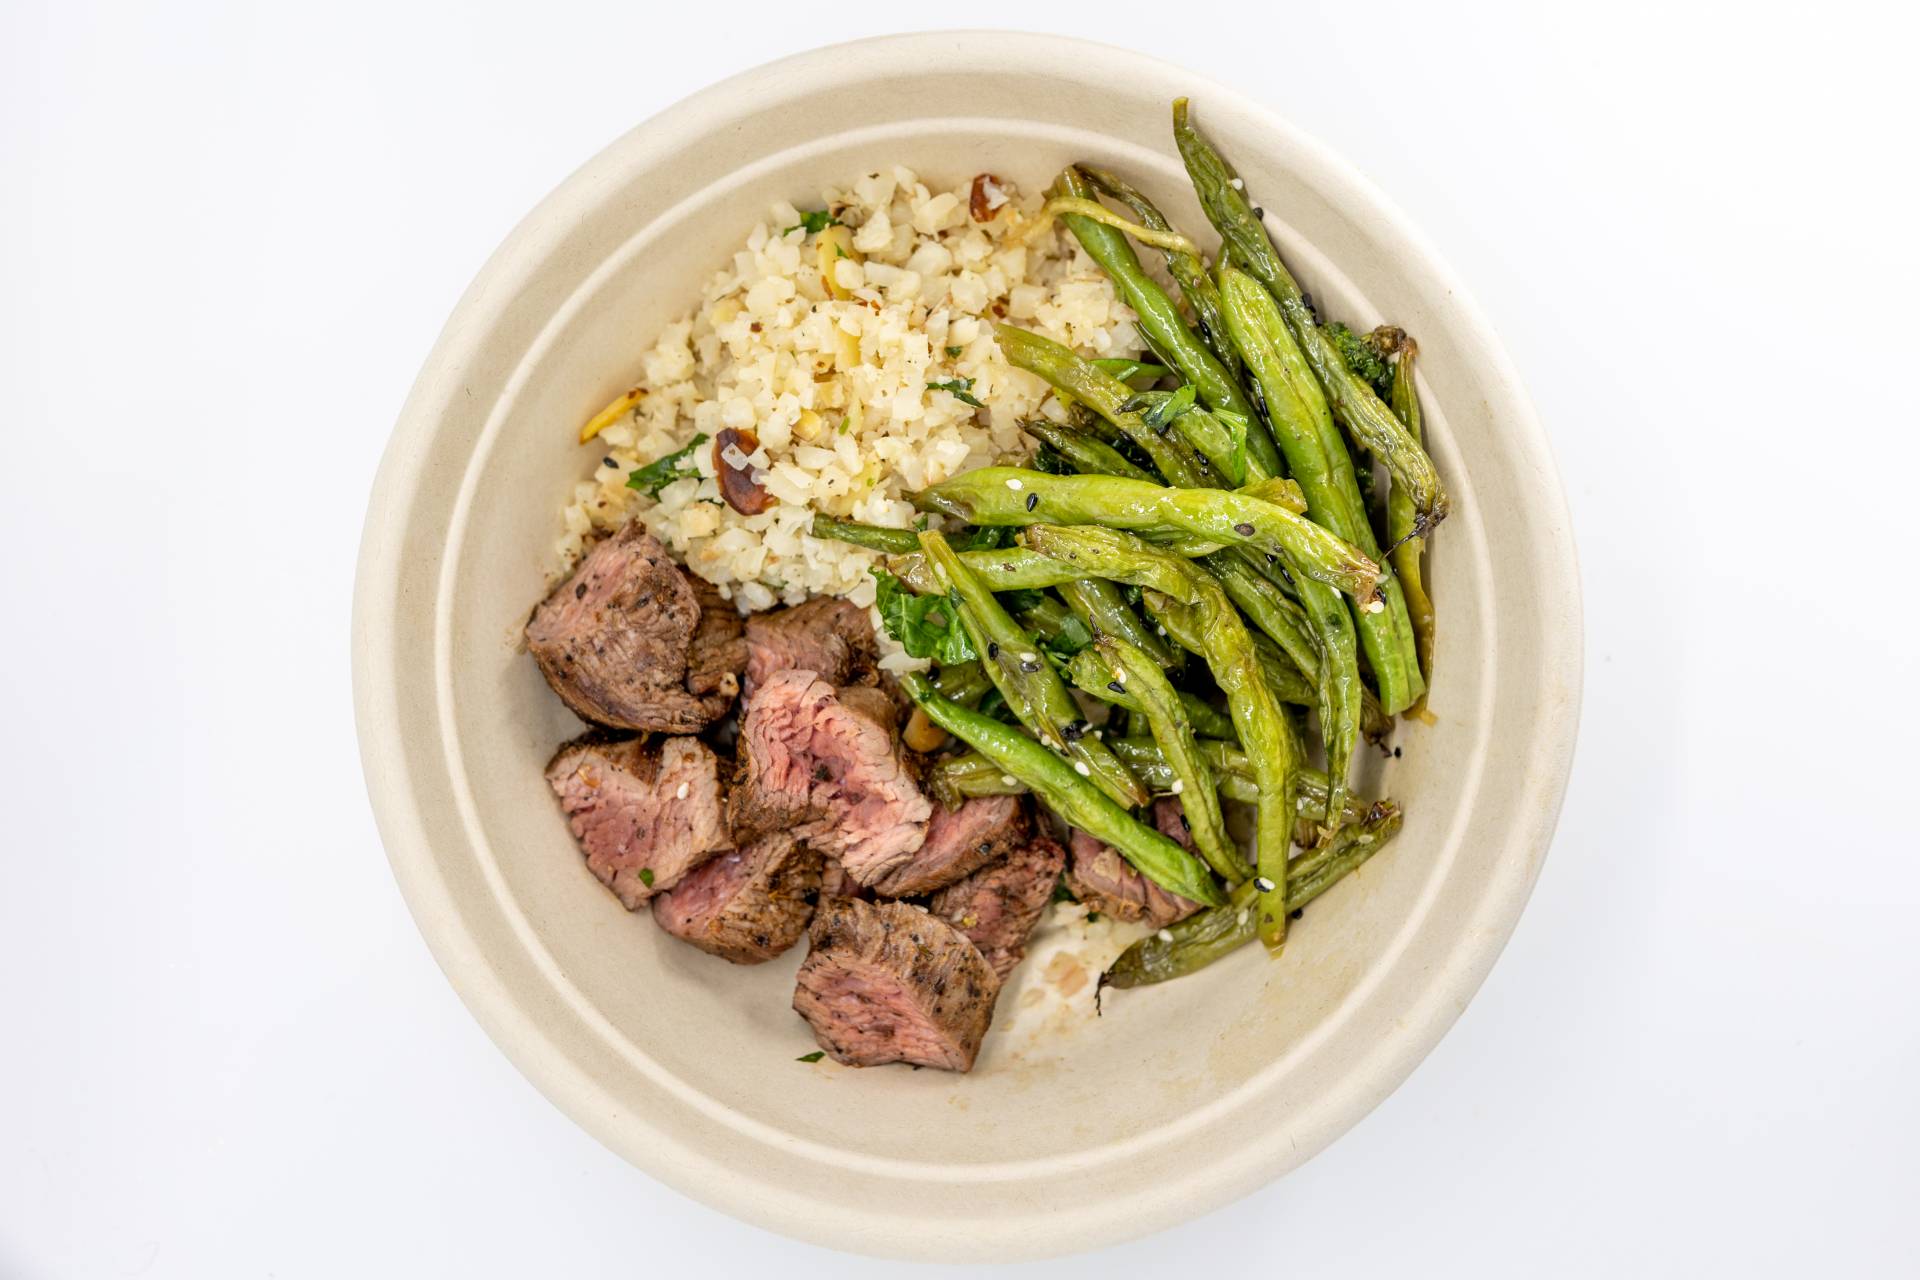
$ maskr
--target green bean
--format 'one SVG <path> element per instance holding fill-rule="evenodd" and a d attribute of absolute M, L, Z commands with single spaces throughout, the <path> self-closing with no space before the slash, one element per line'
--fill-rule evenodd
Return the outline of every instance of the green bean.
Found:
<path fill-rule="evenodd" d="M 1201 205 L 1238 264 L 1251 274 L 1277 303 L 1336 414 L 1364 447 L 1386 464 L 1395 485 L 1404 487 L 1414 502 L 1416 531 L 1424 536 L 1446 516 L 1450 504 L 1430 457 L 1364 380 L 1349 371 L 1332 341 L 1318 327 L 1302 290 L 1280 258 L 1230 165 L 1189 123 L 1185 98 L 1176 100 L 1173 107 L 1175 137 Z"/>
<path fill-rule="evenodd" d="M 1292 775 L 1300 763 L 1289 728 L 1265 680 L 1251 636 L 1218 582 L 1191 563 L 1112 529 L 1043 527 L 1028 529 L 1027 540 L 1032 550 L 1070 561 L 1090 573 L 1143 586 L 1148 609 L 1164 625 L 1173 640 L 1203 657 L 1225 696 L 1239 738 L 1251 760 L 1260 792 L 1256 810 L 1256 866 L 1266 882 L 1259 897 L 1259 933 L 1268 947 L 1277 951 L 1284 942 L 1287 920 L 1285 865 L 1290 848 L 1293 801 Z M 1161 586 L 1185 587 L 1169 593 Z"/>
<path fill-rule="evenodd" d="M 1118 684 L 1089 650 L 1083 650 L 1070 658 L 1063 669 L 1069 681 L 1077 688 L 1099 700 L 1126 711 L 1140 711 L 1140 706 L 1124 684 Z M 1177 695 L 1196 732 L 1213 737 L 1232 737 L 1235 731 L 1230 717 L 1188 691 L 1180 690 Z"/>
<path fill-rule="evenodd" d="M 1417 655 L 1423 677 L 1431 685 L 1435 620 L 1435 611 L 1424 585 L 1421 562 L 1425 539 L 1417 533 L 1412 499 L 1397 482 L 1389 491 L 1387 507 L 1391 563 L 1402 584 L 1413 628 Z M 1421 411 L 1414 378 L 1417 343 L 1403 335 L 1400 341 L 1391 390 L 1392 407 L 1416 441 L 1422 437 Z M 1416 715 L 1424 711 L 1425 694 L 1411 708 Z"/>
<path fill-rule="evenodd" d="M 1246 419 L 1237 414 L 1223 413 L 1218 416 L 1198 406 L 1190 406 L 1171 420 L 1166 427 L 1175 431 L 1233 487 L 1245 489 L 1250 481 L 1257 485 L 1272 479 L 1272 472 L 1249 451 L 1247 443 L 1250 434 Z M 1143 418 L 1152 424 L 1154 413 L 1179 393 L 1152 391 L 1138 394 L 1128 405 L 1143 410 Z"/>
<path fill-rule="evenodd" d="M 1314 519 L 1374 557 L 1378 554 L 1372 528 L 1362 508 L 1350 458 L 1327 412 L 1325 403 L 1273 301 L 1249 275 L 1231 270 L 1224 274 L 1222 291 L 1230 332 L 1264 394 L 1270 422 L 1294 478 L 1299 481 Z M 1405 603 L 1390 572 L 1383 577 L 1384 600 L 1381 607 L 1362 610 L 1357 624 L 1378 684 L 1382 704 L 1389 713 L 1403 710 L 1422 690 Z"/>
<path fill-rule="evenodd" d="M 1013 728 L 942 698 L 925 678 L 909 672 L 900 682 L 907 693 L 938 727 L 968 743 L 1007 774 L 1020 780 L 1068 824 L 1117 849 L 1140 873 L 1171 892 L 1202 903 L 1216 905 L 1227 899 L 1201 862 L 1172 840 L 1141 824 L 1063 758 Z"/>
<path fill-rule="evenodd" d="M 1176 305 L 1159 284 L 1146 275 L 1124 232 L 1081 215 L 1063 214 L 1062 219 L 1081 244 L 1111 278 L 1123 299 L 1136 314 L 1140 335 L 1163 362 L 1178 371 L 1183 379 L 1194 386 L 1204 404 L 1232 411 L 1251 423 L 1257 412 L 1231 371 L 1188 329 Z M 1096 193 L 1085 175 L 1070 167 L 1061 173 L 1054 186 L 1061 194 L 1092 200 Z"/>
<path fill-rule="evenodd" d="M 1127 988 L 1153 984 L 1195 972 L 1251 941 L 1256 935 L 1254 916 L 1255 885 L 1250 881 L 1236 888 L 1225 906 L 1201 912 L 1133 944 L 1103 973 L 1100 985 Z M 1292 861 L 1287 872 L 1293 909 L 1298 912 L 1384 847 L 1398 832 L 1404 818 L 1398 808 L 1388 803 L 1371 819 L 1343 827 L 1320 849 L 1311 851 Z"/>
<path fill-rule="evenodd" d="M 970 661 L 941 666 L 933 678 L 934 685 L 941 695 L 969 708 L 977 707 L 992 685 L 980 662 Z"/>
<path fill-rule="evenodd" d="M 1059 453 L 1079 473 L 1114 475 L 1157 484 L 1158 479 L 1129 460 L 1116 449 L 1105 442 L 1042 418 L 1022 420 L 1022 429 Z"/>
<path fill-rule="evenodd" d="M 1112 582 L 1097 578 L 1081 578 L 1060 585 L 1058 590 L 1065 603 L 1096 635 L 1109 634 L 1118 636 L 1146 652 L 1163 668 L 1182 665 L 1175 650 L 1145 625 Z"/>
<path fill-rule="evenodd" d="M 958 808 L 966 798 L 995 795 L 1026 794 L 1028 787 L 985 756 L 976 751 L 943 757 L 927 772 L 927 788 L 938 801 L 948 808 Z"/>
<path fill-rule="evenodd" d="M 1198 254 L 1172 249 L 1162 249 L 1168 271 L 1178 285 L 1194 316 L 1196 333 L 1236 382 L 1241 373 L 1239 360 L 1226 333 L 1217 289 L 1208 274 L 1205 262 Z M 1082 162 L 1077 167 L 1097 189 L 1126 205 L 1141 224 L 1158 231 L 1174 232 L 1175 228 L 1143 193 L 1111 172 Z"/>
<path fill-rule="evenodd" d="M 922 548 L 947 591 L 956 593 L 961 617 L 983 658 L 982 665 L 1014 715 L 1046 745 L 1071 757 L 1072 766 L 1122 805 L 1146 804 L 1148 793 L 1100 740 L 1085 733 L 1078 706 L 1049 662 L 1040 656 L 1037 644 L 1013 621 L 981 577 L 972 571 L 936 531 L 921 534 Z"/>
<path fill-rule="evenodd" d="M 1280 506 L 1229 491 L 1162 487 L 1111 476 L 1057 476 L 1006 467 L 988 467 L 972 470 L 913 495 L 916 505 L 983 525 L 1094 524 L 1144 533 L 1185 533 L 1220 545 L 1239 544 L 1282 557 L 1296 576 L 1321 581 L 1365 603 L 1374 600 L 1380 569 L 1376 562 L 1324 528 Z"/>
<path fill-rule="evenodd" d="M 1072 581 L 1076 575 L 1069 567 L 1020 547 L 958 553 L 963 561 L 995 591 L 1042 590 Z M 942 590 L 932 568 L 917 550 L 913 554 L 888 557 L 885 568 L 916 594 L 939 594 Z"/>
<path fill-rule="evenodd" d="M 1009 363 L 1035 374 L 1112 424 L 1142 449 L 1168 484 L 1194 488 L 1208 483 L 1209 465 L 1181 439 L 1157 432 L 1145 423 L 1140 413 L 1123 408 L 1137 393 L 1067 348 L 1044 337 L 1003 323 L 996 327 L 996 338 Z"/>
<path fill-rule="evenodd" d="M 1182 811 L 1195 849 L 1217 874 L 1231 885 L 1247 877 L 1248 869 L 1227 833 L 1217 794 L 1217 782 L 1198 749 L 1193 729 L 1174 690 L 1157 663 L 1144 652 L 1116 636 L 1103 636 L 1093 649 L 1108 668 L 1111 680 L 1124 686 L 1135 699 L 1166 762 L 1176 775 L 1169 791 L 1181 797 Z"/>
<path fill-rule="evenodd" d="M 1281 702 L 1304 708 L 1318 707 L 1317 688 L 1269 637 L 1262 633 L 1252 632 L 1250 637 L 1255 648 L 1263 676 L 1274 695 Z"/>
<path fill-rule="evenodd" d="M 1177 642 L 1205 656 L 1216 681 L 1226 696 L 1239 738 L 1253 766 L 1259 794 L 1256 804 L 1255 864 L 1261 884 L 1257 910 L 1259 934 L 1264 944 L 1275 953 L 1283 946 L 1288 922 L 1287 886 L 1284 871 L 1291 844 L 1294 788 L 1293 777 L 1300 763 L 1290 727 L 1265 680 L 1249 633 L 1218 583 L 1197 569 L 1191 571 L 1204 583 L 1199 602 L 1190 606 L 1154 591 L 1146 593 L 1147 606 Z"/>
<path fill-rule="evenodd" d="M 815 538 L 841 541 L 873 550 L 894 554 L 911 553 L 919 548 L 914 530 L 887 528 L 815 514 L 810 531 Z"/>

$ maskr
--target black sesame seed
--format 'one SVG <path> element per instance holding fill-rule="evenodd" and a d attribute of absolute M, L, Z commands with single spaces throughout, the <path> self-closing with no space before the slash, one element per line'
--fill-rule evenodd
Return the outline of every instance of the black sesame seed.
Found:
<path fill-rule="evenodd" d="M 1235 531 L 1242 536 L 1250 537 L 1254 535 L 1256 531 L 1254 526 L 1250 523 L 1237 523 L 1234 527 Z"/>
<path fill-rule="evenodd" d="M 1108 682 L 1107 688 L 1116 693 L 1125 693 L 1125 688 L 1118 680 Z"/>
<path fill-rule="evenodd" d="M 1020 664 L 1020 670 L 1027 673 L 1034 673 L 1040 670 L 1040 664 L 1036 661 L 1022 661 Z"/>
<path fill-rule="evenodd" d="M 1402 754 L 1402 749 L 1398 746 L 1394 746 L 1393 753 L 1394 758 L 1401 758 Z"/>
<path fill-rule="evenodd" d="M 987 841 L 982 841 L 978 846 L 978 853 L 987 854 L 992 851 L 991 843 Z"/>
<path fill-rule="evenodd" d="M 1030 512 L 1034 510 L 1038 503 L 1039 499 L 1038 494 L 1029 494 L 1025 504 L 1026 510 Z"/>
<path fill-rule="evenodd" d="M 1253 208 L 1253 214 L 1257 219 L 1264 218 L 1264 209 L 1257 206 Z"/>
<path fill-rule="evenodd" d="M 1069 721 L 1062 728 L 1062 735 L 1068 742 L 1077 741 L 1083 737 L 1090 727 L 1088 722 L 1081 720 Z"/>
<path fill-rule="evenodd" d="M 1182 811 L 1179 817 L 1183 829 L 1190 831 L 1191 827 L 1190 821 Z"/>
<path fill-rule="evenodd" d="M 607 456 L 603 458 L 603 466 L 610 468 L 617 468 L 618 464 L 612 456 Z"/>
<path fill-rule="evenodd" d="M 988 655 L 990 659 L 997 659 L 999 652 L 999 647 L 997 642 L 990 642 L 988 646 Z"/>
<path fill-rule="evenodd" d="M 1276 565 L 1278 562 L 1278 558 L 1276 554 L 1270 552 L 1265 555 L 1269 566 Z"/>
<path fill-rule="evenodd" d="M 1289 918 L 1296 921 L 1302 918 L 1304 913 L 1304 908 L 1296 908 L 1289 913 Z"/>

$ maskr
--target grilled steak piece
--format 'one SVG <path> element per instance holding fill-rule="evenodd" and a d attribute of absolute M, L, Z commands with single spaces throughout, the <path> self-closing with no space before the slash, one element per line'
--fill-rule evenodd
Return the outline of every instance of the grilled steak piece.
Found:
<path fill-rule="evenodd" d="M 878 683 L 878 649 L 867 611 L 842 598 L 819 596 L 795 607 L 754 614 L 746 620 L 747 667 L 745 688 L 750 691 L 781 670 L 811 670 L 833 686 L 872 685 Z"/>
<path fill-rule="evenodd" d="M 827 857 L 824 861 L 819 892 L 819 896 L 840 896 L 870 899 L 874 896 L 872 890 L 857 883 L 846 872 L 838 857 Z"/>
<path fill-rule="evenodd" d="M 691 580 L 670 559 L 664 547 L 635 520 L 595 546 L 567 580 L 536 608 L 526 628 L 526 642 L 552 689 L 580 717 L 609 727 L 675 733 L 695 733 L 726 712 L 737 692 L 747 655 L 739 614 L 705 581 Z"/>
<path fill-rule="evenodd" d="M 843 700 L 835 690 L 810 671 L 786 671 L 773 675 L 748 698 L 737 745 L 739 770 L 728 808 L 736 836 L 742 840 L 785 829 L 841 862 L 848 873 L 859 879 L 866 865 L 892 862 L 920 848 L 933 809 L 903 764 L 891 729 Z"/>
<path fill-rule="evenodd" d="M 563 746 L 547 767 L 546 773 L 593 873 L 631 910 L 679 882 L 689 871 L 716 853 L 734 847 L 726 825 L 718 759 L 709 748 L 695 738 L 669 738 L 652 750 L 640 739 L 616 740 L 596 731 Z"/>
<path fill-rule="evenodd" d="M 918 896 L 954 883 L 979 868 L 1021 847 L 1028 837 L 1029 827 L 1023 796 L 992 796 L 969 799 L 956 809 L 934 805 L 924 842 L 915 850 L 903 849 L 891 857 L 846 862 L 847 874 L 886 897 Z"/>
<path fill-rule="evenodd" d="M 793 945 L 805 930 L 820 883 L 822 856 L 785 832 L 776 832 L 735 851 L 716 856 L 691 871 L 673 889 L 655 896 L 650 904 L 654 918 L 668 932 L 692 945 L 738 965 L 767 961 Z"/>
<path fill-rule="evenodd" d="M 818 1044 L 838 1061 L 859 1067 L 901 1062 L 960 1071 L 970 1070 L 988 1026 L 1000 981 L 978 949 L 950 925 L 909 904 L 893 902 L 873 904 L 837 896 L 821 899 L 810 928 L 810 951 L 799 972 L 794 1008 L 812 1027 Z"/>
<path fill-rule="evenodd" d="M 1074 895 L 1089 907 L 1124 921 L 1143 921 L 1157 929 L 1201 910 L 1201 905 L 1169 891 L 1140 874 L 1118 851 L 1076 828 L 1070 834 L 1067 882 Z"/>
<path fill-rule="evenodd" d="M 1019 848 L 933 895 L 928 911 L 951 924 L 979 948 L 1002 981 L 1025 954 L 1025 944 L 1049 904 L 1065 864 L 1066 852 L 1050 834 L 1037 830 Z"/>

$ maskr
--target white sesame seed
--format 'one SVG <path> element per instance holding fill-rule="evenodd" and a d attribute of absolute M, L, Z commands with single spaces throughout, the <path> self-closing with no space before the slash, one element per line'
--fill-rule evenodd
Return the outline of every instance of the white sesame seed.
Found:
<path fill-rule="evenodd" d="M 1368 602 L 1365 607 L 1365 611 L 1370 614 L 1376 614 L 1384 610 L 1384 602 L 1377 598 Z"/>
<path fill-rule="evenodd" d="M 1028 652 L 1019 655 L 1019 661 L 1026 663 L 1034 663 L 1038 661 L 1038 655 L 1034 653 Z"/>
<path fill-rule="evenodd" d="M 1103 739 L 1103 729 L 1095 729 L 1093 732 L 1093 736 L 1097 739 Z"/>
<path fill-rule="evenodd" d="M 1011 775 L 1004 773 L 1001 777 L 1002 784 L 1008 786 L 1013 786 L 1017 785 L 1017 779 Z"/>
<path fill-rule="evenodd" d="M 1263 893 L 1268 892 L 1272 892 L 1276 887 L 1273 881 L 1264 877 L 1256 877 L 1255 884 L 1257 890 Z"/>
<path fill-rule="evenodd" d="M 1237 191 L 1244 190 L 1244 183 L 1242 179 L 1236 177 L 1230 180 L 1230 186 Z"/>
<path fill-rule="evenodd" d="M 688 782 L 682 782 L 678 787 L 675 794 L 677 799 L 686 799 L 689 794 L 690 786 Z"/>
<path fill-rule="evenodd" d="M 1075 772 L 1083 777 L 1089 777 L 1091 772 L 1089 765 L 1084 761 L 1076 761 L 1074 765 Z"/>
<path fill-rule="evenodd" d="M 1006 480 L 1006 485 L 1010 490 L 1017 491 L 1021 490 L 1024 486 L 1022 481 L 1016 478 L 1010 478 Z"/>
<path fill-rule="evenodd" d="M 1176 795 L 1181 794 L 1184 789 L 1184 782 L 1180 779 L 1175 779 L 1172 784 L 1170 790 L 1171 794 Z"/>
<path fill-rule="evenodd" d="M 1168 929 L 1162 928 L 1156 935 L 1159 940 L 1164 943 L 1171 943 L 1174 937 Z"/>

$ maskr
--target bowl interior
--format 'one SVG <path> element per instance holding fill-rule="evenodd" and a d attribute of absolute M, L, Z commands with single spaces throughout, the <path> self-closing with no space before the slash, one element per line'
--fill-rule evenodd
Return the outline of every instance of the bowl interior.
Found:
<path fill-rule="evenodd" d="M 809 55 L 710 91 L 616 145 L 535 213 L 464 301 L 405 419 L 376 506 L 392 505 L 391 581 L 370 587 L 379 609 L 362 604 L 362 700 L 385 673 L 381 748 L 368 747 L 373 786 L 408 797 L 380 807 L 403 882 L 442 961 L 498 1039 L 563 1106 L 655 1174 L 764 1223 L 849 1247 L 931 1256 L 1041 1253 L 1153 1227 L 1171 1216 L 1153 1200 L 1162 1167 L 1186 1170 L 1171 1217 L 1205 1208 L 1312 1153 L 1400 1079 L 1450 1021 L 1506 936 L 1538 863 L 1563 781 L 1579 672 L 1565 657 L 1572 588 L 1563 517 L 1528 415 L 1497 354 L 1439 274 L 1341 170 L 1231 97 L 1131 55 L 1124 88 L 1033 76 L 1020 59 L 983 58 L 971 37 L 919 37 L 953 42 L 929 70 L 861 46 Z M 572 442 L 575 425 L 629 382 L 658 328 L 692 308 L 703 284 L 776 198 L 809 207 L 824 186 L 897 163 L 943 184 L 989 170 L 1036 191 L 1067 161 L 1092 158 L 1131 176 L 1183 227 L 1205 229 L 1170 143 L 1165 103 L 1183 91 L 1267 210 L 1271 229 L 1324 313 L 1362 327 L 1390 317 L 1420 339 L 1428 436 L 1455 502 L 1429 570 L 1444 624 L 1433 725 L 1401 728 L 1399 759 L 1368 755 L 1359 786 L 1403 801 L 1409 818 L 1397 843 L 1309 910 L 1278 963 L 1248 950 L 1178 984 L 1108 995 L 1100 1018 L 1054 1017 L 1022 1006 L 1034 965 L 1015 974 L 974 1074 L 800 1066 L 812 1038 L 788 1006 L 801 948 L 770 964 L 737 968 L 694 951 L 623 910 L 586 872 L 541 776 L 546 758 L 579 728 L 516 646 L 520 625 L 548 584 L 561 504 L 599 455 Z"/>

